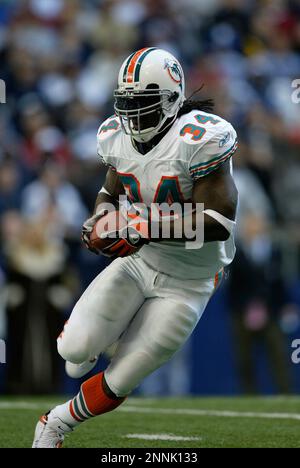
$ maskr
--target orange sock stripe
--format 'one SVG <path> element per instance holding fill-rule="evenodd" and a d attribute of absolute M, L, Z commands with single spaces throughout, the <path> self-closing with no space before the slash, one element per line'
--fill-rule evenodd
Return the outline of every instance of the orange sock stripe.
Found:
<path fill-rule="evenodd" d="M 76 415 L 73 408 L 73 403 L 71 400 L 70 404 L 69 409 L 72 417 L 78 422 L 83 422 L 80 418 L 76 416 Z"/>
<path fill-rule="evenodd" d="M 123 403 L 126 397 L 115 400 L 108 397 L 104 392 L 102 383 L 104 374 L 102 371 L 101 373 L 94 376 L 82 384 L 81 389 L 87 408 L 89 412 L 94 415 L 99 415 L 113 410 Z"/>
<path fill-rule="evenodd" d="M 215 275 L 214 284 L 215 289 L 223 278 L 224 274 L 224 269 L 222 269 Z"/>
<path fill-rule="evenodd" d="M 214 281 L 214 288 L 216 288 L 218 283 L 218 272 L 215 276 Z"/>

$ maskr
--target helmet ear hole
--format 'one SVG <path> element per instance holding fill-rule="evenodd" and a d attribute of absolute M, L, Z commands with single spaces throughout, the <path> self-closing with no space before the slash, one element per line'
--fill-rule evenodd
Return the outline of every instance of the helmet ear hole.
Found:
<path fill-rule="evenodd" d="M 173 92 L 168 99 L 169 102 L 171 103 L 175 102 L 178 98 L 179 97 L 179 93 L 177 92 Z"/>
<path fill-rule="evenodd" d="M 150 89 L 152 90 L 156 89 L 159 90 L 159 85 L 155 83 L 151 83 L 147 85 L 146 88 L 146 89 Z"/>

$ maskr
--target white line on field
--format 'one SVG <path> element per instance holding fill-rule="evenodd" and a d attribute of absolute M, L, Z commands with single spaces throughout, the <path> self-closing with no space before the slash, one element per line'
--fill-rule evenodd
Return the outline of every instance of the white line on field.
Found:
<path fill-rule="evenodd" d="M 157 401 L 157 399 L 156 398 L 152 398 L 144 397 L 146 398 L 135 397 L 131 397 L 127 400 L 131 403 L 135 405 L 136 404 L 148 405 L 149 404 L 156 403 Z"/>
<path fill-rule="evenodd" d="M 197 437 L 189 437 L 177 436 L 170 434 L 126 434 L 128 435 L 122 437 L 132 439 L 151 440 L 155 440 L 174 441 L 190 441 L 201 440 L 201 438 Z"/>
<path fill-rule="evenodd" d="M 55 407 L 58 403 L 52 402 L 36 403 L 32 403 L 20 401 L 16 402 L 2 401 L 0 401 L 0 409 L 5 409 L 12 410 L 16 409 L 29 410 L 37 410 L 43 408 L 43 409 L 47 408 L 51 408 Z"/>
<path fill-rule="evenodd" d="M 25 409 L 38 409 L 40 406 L 36 404 L 32 403 L 20 402 L 10 403 L 12 402 L 0 402 L 0 409 Z"/>
<path fill-rule="evenodd" d="M 222 417 L 239 418 L 249 418 L 272 419 L 278 419 L 295 420 L 300 421 L 300 414 L 290 413 L 277 413 L 255 412 L 246 412 L 222 410 L 202 410 L 198 409 L 168 408 L 160 408 L 146 407 L 124 406 L 117 409 L 117 411 L 131 413 L 154 414 L 179 415 L 194 416 Z M 6 401 L 0 401 L 0 409 L 3 410 L 7 409 L 8 410 L 20 409 L 27 410 L 36 410 L 55 407 L 58 402 L 50 402 L 32 403 L 21 401 L 14 402 Z"/>
<path fill-rule="evenodd" d="M 247 418 L 277 419 L 283 419 L 300 420 L 300 414 L 286 413 L 270 413 L 248 412 L 227 411 L 227 410 L 222 411 L 218 410 L 179 409 L 153 408 L 148 408 L 128 406 L 119 407 L 118 411 L 132 413 L 140 413 L 176 415 L 206 416 L 215 417 Z"/>

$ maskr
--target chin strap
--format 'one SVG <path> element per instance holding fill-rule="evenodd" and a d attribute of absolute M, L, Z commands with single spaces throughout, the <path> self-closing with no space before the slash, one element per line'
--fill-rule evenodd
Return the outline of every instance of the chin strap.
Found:
<path fill-rule="evenodd" d="M 168 117 L 166 120 L 159 130 L 158 129 L 155 133 L 153 130 L 153 135 L 149 139 L 147 138 L 147 140 L 143 140 L 140 138 L 144 138 L 140 136 L 132 134 L 132 139 L 139 143 L 143 144 L 144 143 L 148 143 L 154 138 L 160 134 L 165 131 L 171 126 L 172 126 L 176 119 L 177 119 L 178 111 L 172 118 L 170 117 L 171 120 L 165 125 L 166 121 L 167 123 Z M 138 139 L 139 137 L 141 140 L 140 142 Z M 147 137 L 147 133 L 144 135 Z"/>

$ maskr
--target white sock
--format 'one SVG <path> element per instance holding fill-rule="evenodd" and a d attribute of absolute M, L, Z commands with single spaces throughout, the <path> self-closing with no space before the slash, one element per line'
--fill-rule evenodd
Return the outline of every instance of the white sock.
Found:
<path fill-rule="evenodd" d="M 50 415 L 53 411 L 53 416 L 57 416 L 64 423 L 73 428 L 81 424 L 82 420 L 80 422 L 73 418 L 73 417 L 70 412 L 70 404 L 72 400 L 70 400 L 65 403 L 61 405 L 56 406 L 51 412 Z"/>

